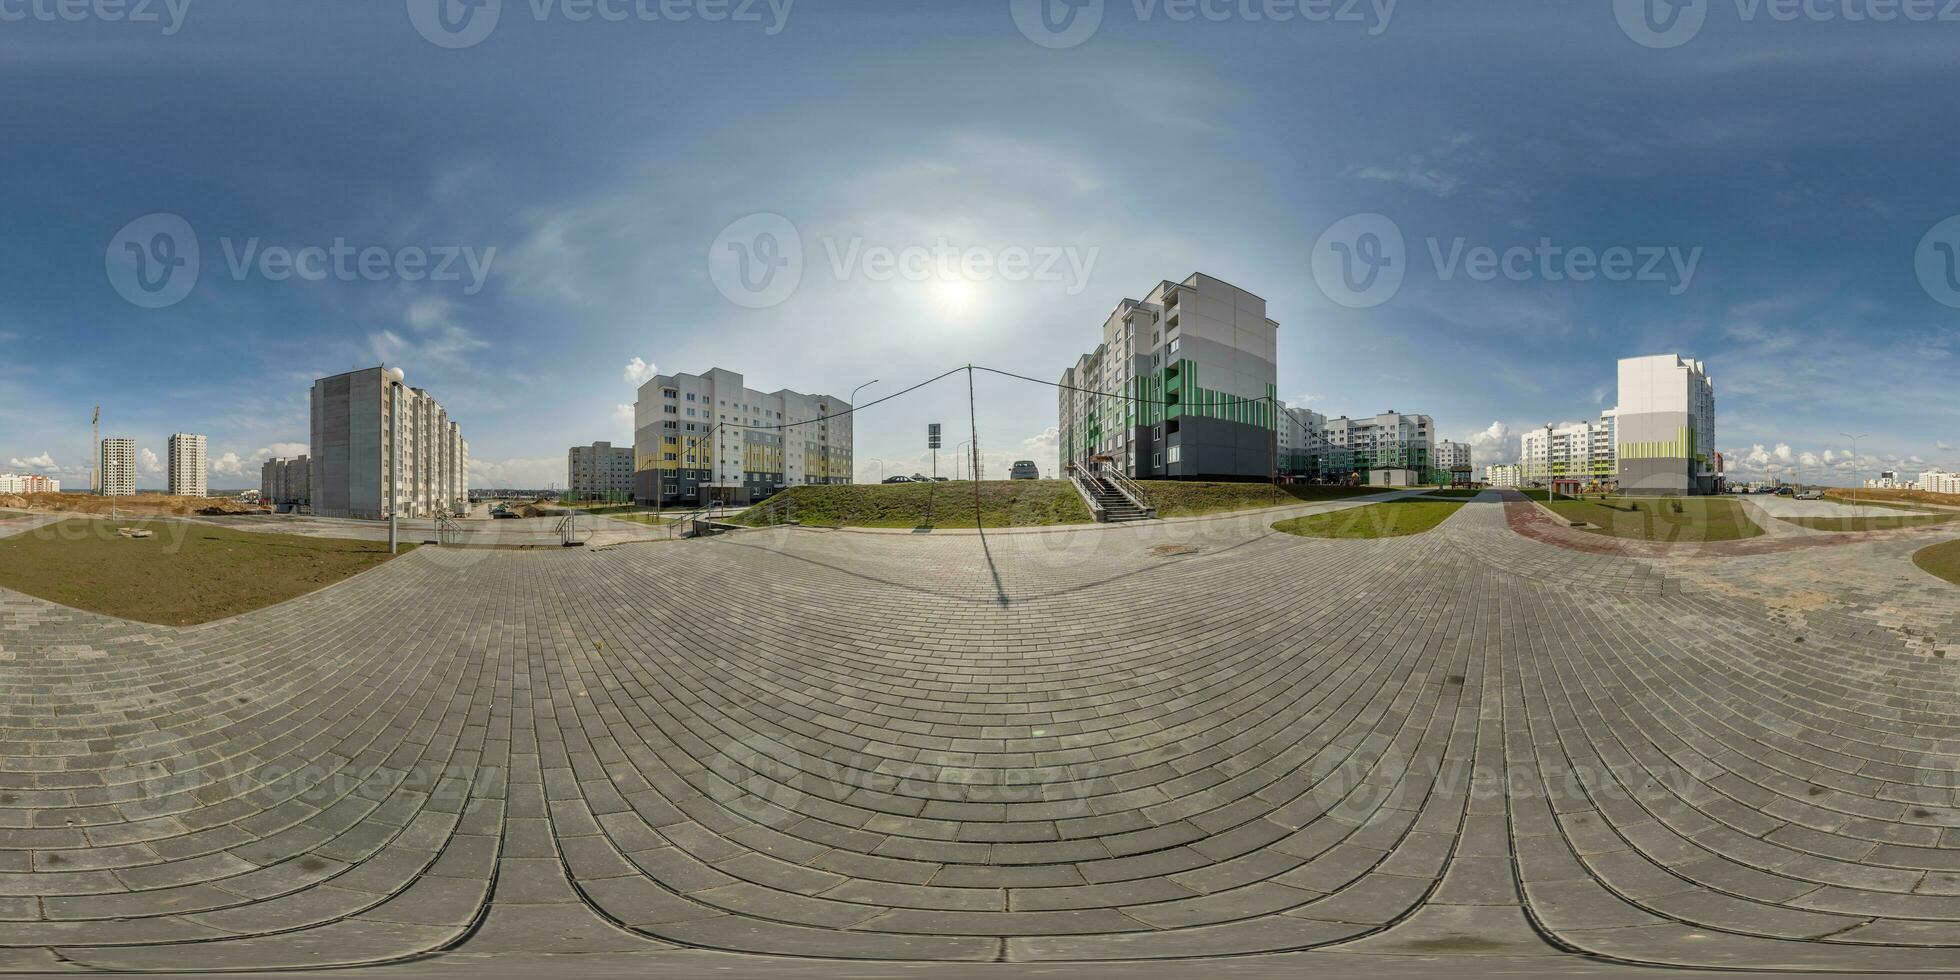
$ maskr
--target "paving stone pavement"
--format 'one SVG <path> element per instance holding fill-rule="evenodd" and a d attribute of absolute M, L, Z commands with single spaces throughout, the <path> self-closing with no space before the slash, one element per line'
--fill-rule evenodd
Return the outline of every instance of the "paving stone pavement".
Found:
<path fill-rule="evenodd" d="M 1573 973 L 1616 964 L 1827 971 L 1942 972 L 1960 960 L 1960 665 L 1885 623 L 1955 624 L 1960 591 L 1911 568 L 1903 536 L 1733 557 L 1653 558 L 1575 550 L 1520 535 L 1492 493 L 1426 535 L 1378 541 L 1327 541 L 1271 533 L 1270 514 L 1081 531 L 918 537 L 783 528 L 575 553 L 422 550 L 317 594 L 189 631 L 110 620 L 0 590 L 0 970 L 213 971 L 400 964 L 393 973 L 581 953 L 580 964 L 694 964 L 729 954 L 972 965 L 1253 956 L 1236 962 L 1351 971 L 1365 962 L 1525 963 Z M 1801 611 L 1750 583 L 1789 568 L 1827 569 L 1844 587 Z"/>

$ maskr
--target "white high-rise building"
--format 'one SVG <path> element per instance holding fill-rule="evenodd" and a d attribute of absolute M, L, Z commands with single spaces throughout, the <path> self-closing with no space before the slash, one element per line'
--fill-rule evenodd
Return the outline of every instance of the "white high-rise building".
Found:
<path fill-rule="evenodd" d="M 1525 431 L 1522 435 L 1522 482 L 1527 483 L 1546 483 L 1554 480 L 1579 482 L 1583 484 L 1610 484 L 1618 478 L 1614 437 L 1617 415 L 1610 409 L 1594 421 L 1566 422 Z"/>
<path fill-rule="evenodd" d="M 854 472 L 852 407 L 842 398 L 783 390 L 768 392 L 747 388 L 740 374 L 715 367 L 703 375 L 659 375 L 639 388 L 635 409 L 635 467 L 633 493 L 638 503 L 755 502 L 793 485 L 852 484 Z"/>
<path fill-rule="evenodd" d="M 1619 491 L 1624 494 L 1706 494 L 1716 492 L 1721 475 L 1715 449 L 1715 389 L 1701 362 L 1683 359 L 1674 353 L 1621 359 L 1618 363 L 1619 404 L 1617 408 L 1614 441 Z"/>
<path fill-rule="evenodd" d="M 1523 467 L 1519 464 L 1490 464 L 1485 467 L 1485 483 L 1495 487 L 1517 487 L 1523 485 Z"/>
<path fill-rule="evenodd" d="M 611 498 L 624 499 L 632 493 L 635 467 L 635 450 L 631 447 L 613 447 L 610 442 L 598 442 L 588 446 L 574 446 L 568 451 L 567 490 L 574 499 Z"/>
<path fill-rule="evenodd" d="M 1947 494 L 1960 494 L 1960 473 L 1948 472 L 1937 468 L 1920 473 L 1917 489 L 1928 492 Z"/>
<path fill-rule="evenodd" d="M 1438 462 L 1436 458 L 1435 427 L 1431 416 L 1406 414 L 1391 410 L 1370 418 L 1351 419 L 1344 416 L 1329 420 L 1327 426 L 1329 444 L 1335 451 L 1347 451 L 1352 467 L 1367 485 L 1388 486 L 1409 486 L 1438 482 Z"/>
<path fill-rule="evenodd" d="M 129 438 L 115 437 L 101 440 L 99 459 L 100 487 L 99 493 L 103 496 L 126 496 L 135 494 L 137 470 L 135 441 Z"/>
<path fill-rule="evenodd" d="M 175 496 L 204 497 L 208 495 L 207 437 L 200 434 L 177 433 L 170 436 L 168 442 L 168 493 Z"/>
<path fill-rule="evenodd" d="M 468 512 L 468 448 L 458 426 L 428 392 L 396 381 L 389 370 L 379 366 L 316 380 L 311 391 L 311 433 L 308 488 L 314 515 L 381 520 L 397 504 L 400 516 L 413 518 Z M 394 472 L 394 438 L 400 432 L 400 472 Z"/>

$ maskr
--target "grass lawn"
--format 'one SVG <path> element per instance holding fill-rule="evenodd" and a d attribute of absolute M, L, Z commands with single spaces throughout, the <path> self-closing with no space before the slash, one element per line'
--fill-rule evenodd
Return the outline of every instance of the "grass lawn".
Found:
<path fill-rule="evenodd" d="M 1946 514 L 1927 514 L 1876 517 L 1793 517 L 1780 519 L 1799 526 L 1822 531 L 1871 531 L 1937 525 L 1960 520 L 1960 513 Z"/>
<path fill-rule="evenodd" d="M 1545 506 L 1566 519 L 1598 525 L 1587 532 L 1613 537 L 1660 542 L 1696 542 L 1734 540 L 1763 535 L 1763 530 L 1749 520 L 1739 502 L 1721 497 L 1596 497 L 1574 500 L 1563 496 Z"/>
<path fill-rule="evenodd" d="M 71 607 L 159 625 L 186 626 L 221 619 L 288 600 L 355 575 L 390 559 L 385 543 L 250 532 L 177 522 L 116 521 L 73 518 L 0 540 L 0 586 Z M 125 539 L 116 532 L 125 526 L 153 531 L 150 539 Z M 415 547 L 404 542 L 403 554 Z"/>
<path fill-rule="evenodd" d="M 1922 569 L 1955 585 L 1960 585 L 1960 538 L 1952 541 L 1922 549 L 1914 555 L 1914 563 Z"/>
<path fill-rule="evenodd" d="M 730 519 L 744 526 L 765 526 L 795 521 L 809 526 L 911 528 L 925 525 L 928 497 L 932 503 L 933 525 L 949 528 L 975 527 L 975 485 L 969 480 L 931 484 L 922 483 L 792 487 Z M 1161 517 L 1191 516 L 1345 498 L 1382 492 L 1379 488 L 1322 487 L 1299 485 L 1275 487 L 1267 483 L 1223 483 L 1140 480 L 1144 493 Z M 1091 523 L 1091 514 L 1070 482 L 1063 480 L 1011 480 L 981 482 L 979 508 L 984 527 L 1044 526 Z"/>
<path fill-rule="evenodd" d="M 929 504 L 933 526 L 952 528 L 975 527 L 975 484 L 971 481 L 931 483 L 806 486 L 791 487 L 731 518 L 729 522 L 752 527 L 797 522 L 805 525 L 830 527 L 914 528 L 925 525 Z M 1089 511 L 1071 484 L 1056 480 L 1004 480 L 979 483 L 979 513 L 984 527 L 1041 526 L 1091 522 Z"/>
<path fill-rule="evenodd" d="M 609 512 L 598 515 L 609 519 L 652 526 L 666 526 L 678 522 L 680 518 L 672 516 L 657 516 L 653 511 L 649 510 L 644 512 Z"/>
<path fill-rule="evenodd" d="M 1331 512 L 1289 519 L 1273 524 L 1275 530 L 1302 536 L 1347 539 L 1392 537 L 1418 534 L 1436 527 L 1464 505 L 1458 501 L 1412 497 Z"/>
<path fill-rule="evenodd" d="M 1191 516 L 1311 502 L 1346 499 L 1385 492 L 1383 488 L 1305 485 L 1301 484 L 1275 486 L 1269 483 L 1232 483 L 1150 480 L 1138 482 L 1149 500 L 1158 510 L 1158 517 Z"/>

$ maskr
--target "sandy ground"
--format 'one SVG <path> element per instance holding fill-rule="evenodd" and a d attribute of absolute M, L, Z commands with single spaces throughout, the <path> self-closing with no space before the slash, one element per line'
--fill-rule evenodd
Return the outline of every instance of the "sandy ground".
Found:
<path fill-rule="evenodd" d="M 1748 495 L 1742 498 L 1760 507 L 1771 516 L 1779 518 L 1798 518 L 1803 517 L 1826 518 L 1891 517 L 1910 516 L 1911 512 L 1892 507 L 1843 504 L 1832 500 L 1806 501 L 1773 495 Z M 1929 508 L 1925 513 L 1937 513 Z"/>

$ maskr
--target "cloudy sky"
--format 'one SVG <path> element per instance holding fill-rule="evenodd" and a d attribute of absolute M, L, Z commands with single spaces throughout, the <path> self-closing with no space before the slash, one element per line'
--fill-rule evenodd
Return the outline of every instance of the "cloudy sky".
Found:
<path fill-rule="evenodd" d="M 254 485 L 261 458 L 304 450 L 311 379 L 386 361 L 443 400 L 473 445 L 475 486 L 562 483 L 567 445 L 629 440 L 635 383 L 653 371 L 731 368 L 757 386 L 878 397 L 971 362 L 1051 380 L 1091 345 L 1116 302 L 1200 270 L 1264 296 L 1281 328 L 1280 393 L 1328 415 L 1424 411 L 1490 463 L 1514 456 L 1518 431 L 1611 408 L 1616 357 L 1673 351 L 1706 361 L 1718 387 L 1720 447 L 1743 476 L 1808 463 L 1804 476 L 1846 483 L 1882 467 L 1960 466 L 1960 220 L 1952 149 L 1960 132 L 1960 22 L 1862 18 L 1859 0 L 1786 21 L 1752 0 L 1700 0 L 1673 22 L 1619 18 L 1640 1 L 1311 3 L 1125 0 L 919 2 L 634 0 L 151 0 L 152 21 L 103 18 L 121 6 L 12 3 L 0 28 L 0 463 L 86 485 L 90 410 L 158 457 L 174 430 L 209 434 L 217 487 Z M 967 435 L 965 376 L 866 410 L 857 423 L 860 477 L 918 469 L 926 420 Z M 977 435 L 993 466 L 1024 456 L 1053 467 L 1054 390 L 983 373 L 976 379 Z M 1326 261 L 1336 244 L 1389 264 L 1360 294 Z"/>

